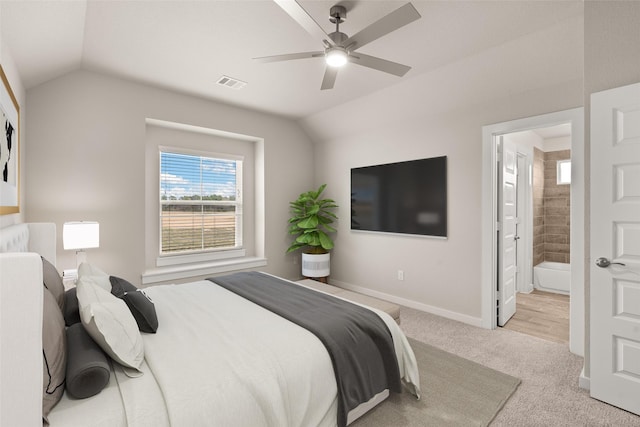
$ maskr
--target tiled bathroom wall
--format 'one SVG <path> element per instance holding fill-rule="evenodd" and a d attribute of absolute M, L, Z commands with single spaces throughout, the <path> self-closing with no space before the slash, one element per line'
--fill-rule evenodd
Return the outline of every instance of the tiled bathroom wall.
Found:
<path fill-rule="evenodd" d="M 560 160 L 566 160 L 571 158 L 571 154 L 570 150 L 564 150 L 560 151 L 545 152 L 544 189 L 544 260 L 565 263 L 570 263 L 570 184 L 557 185 L 557 162 Z"/>
<path fill-rule="evenodd" d="M 565 263 L 570 263 L 570 185 L 557 185 L 557 161 L 571 158 L 571 150 L 553 151 L 544 153 L 534 147 L 533 182 L 533 266 L 543 261 L 549 261 Z"/>

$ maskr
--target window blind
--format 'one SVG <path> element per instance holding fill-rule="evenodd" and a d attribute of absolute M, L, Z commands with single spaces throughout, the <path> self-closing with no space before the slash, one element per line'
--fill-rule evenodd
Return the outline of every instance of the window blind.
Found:
<path fill-rule="evenodd" d="M 160 226 L 161 230 L 160 255 L 183 254 L 187 252 L 215 251 L 240 248 L 242 244 L 242 190 L 241 186 L 242 160 L 230 159 L 174 152 L 160 151 Z"/>

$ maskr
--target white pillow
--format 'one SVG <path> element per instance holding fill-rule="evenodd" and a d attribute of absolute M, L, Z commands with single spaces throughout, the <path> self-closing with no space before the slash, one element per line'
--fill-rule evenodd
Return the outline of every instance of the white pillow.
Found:
<path fill-rule="evenodd" d="M 104 272 L 98 268 L 88 263 L 82 262 L 78 268 L 78 281 L 83 280 L 88 283 L 92 283 L 100 287 L 108 292 L 111 292 L 112 287 L 110 282 L 109 275 Z"/>
<path fill-rule="evenodd" d="M 144 357 L 143 341 L 136 322 L 125 302 L 100 287 L 91 280 L 86 280 L 80 277 L 77 284 L 77 295 L 81 320 L 86 331 L 100 347 L 116 361 L 127 367 L 139 369 Z"/>

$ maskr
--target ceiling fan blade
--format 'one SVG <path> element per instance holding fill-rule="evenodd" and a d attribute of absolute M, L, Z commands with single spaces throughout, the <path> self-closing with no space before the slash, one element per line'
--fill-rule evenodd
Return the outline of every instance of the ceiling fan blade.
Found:
<path fill-rule="evenodd" d="M 255 60 L 264 63 L 284 61 L 300 59 L 304 59 L 318 57 L 322 57 L 325 55 L 323 51 L 316 51 L 314 52 L 306 52 L 290 54 L 286 54 L 270 56 L 253 58 Z"/>
<path fill-rule="evenodd" d="M 349 56 L 349 61 L 356 64 L 391 74 L 401 77 L 405 75 L 412 67 L 390 61 L 357 52 Z"/>
<path fill-rule="evenodd" d="M 352 50 L 357 49 L 385 35 L 410 23 L 422 17 L 411 3 L 408 3 L 403 6 L 390 13 L 357 33 L 346 40 L 343 45 L 348 47 Z"/>
<path fill-rule="evenodd" d="M 321 90 L 333 89 L 335 82 L 337 76 L 338 68 L 334 67 L 327 66 L 325 72 L 322 83 L 321 88 Z"/>
<path fill-rule="evenodd" d="M 322 41 L 324 45 L 333 46 L 336 44 L 331 39 L 315 20 L 294 0 L 274 0 L 283 10 L 310 34 L 315 38 Z"/>

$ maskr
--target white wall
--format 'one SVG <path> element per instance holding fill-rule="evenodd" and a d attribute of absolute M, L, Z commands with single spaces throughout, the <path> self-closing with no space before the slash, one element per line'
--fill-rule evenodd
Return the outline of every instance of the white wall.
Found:
<path fill-rule="evenodd" d="M 4 42 L 0 37 L 0 63 L 20 108 L 20 128 L 21 132 L 20 139 L 20 158 L 24 160 L 25 150 L 27 145 L 25 136 L 26 134 L 25 127 L 26 105 L 25 107 L 26 93 L 22 81 L 18 73 L 10 53 L 6 47 Z M 19 195 L 20 199 L 20 212 L 14 214 L 0 215 L 0 228 L 10 225 L 22 222 L 24 222 L 26 205 L 24 196 L 27 185 L 25 177 L 25 170 L 23 167 L 20 171 Z M 0 3 L 0 17 L 2 12 L 2 8 Z"/>
<path fill-rule="evenodd" d="M 328 182 L 328 195 L 338 199 L 340 221 L 332 262 L 332 279 L 335 283 L 473 324 L 481 324 L 481 204 L 482 126 L 486 125 L 580 106 L 582 102 L 582 18 L 568 20 L 538 33 L 532 34 L 422 75 L 404 80 L 393 87 L 305 119 L 303 125 L 318 144 L 316 150 L 316 183 Z M 448 155 L 448 240 L 351 232 L 349 224 L 349 172 L 352 167 L 443 155 Z M 405 281 L 397 280 L 397 269 L 404 270 Z"/>
<path fill-rule="evenodd" d="M 571 136 L 562 136 L 564 137 L 550 138 L 544 139 L 542 151 L 547 152 L 566 150 L 571 150 Z"/>
<path fill-rule="evenodd" d="M 100 248 L 88 251 L 88 259 L 110 274 L 116 275 L 140 284 L 140 275 L 145 269 L 145 223 L 150 220 L 145 212 L 145 119 L 150 118 L 186 124 L 264 138 L 266 219 L 266 256 L 268 260 L 266 271 L 293 278 L 299 276 L 299 265 L 294 265 L 294 255 L 284 256 L 289 241 L 287 236 L 288 202 L 313 185 L 313 145 L 298 125 L 289 120 L 220 104 L 90 72 L 77 71 L 33 88 L 27 94 L 29 143 L 24 164 L 30 185 L 26 197 L 29 208 L 27 221 L 54 221 L 60 229 L 66 220 L 98 220 L 101 227 Z M 58 251 L 58 268 L 75 268 L 75 253 L 63 250 L 59 232 Z"/>

